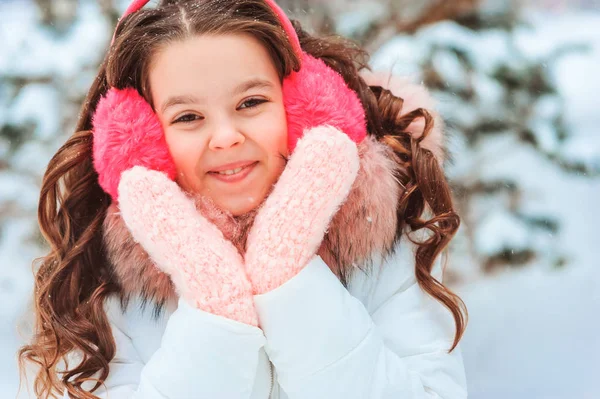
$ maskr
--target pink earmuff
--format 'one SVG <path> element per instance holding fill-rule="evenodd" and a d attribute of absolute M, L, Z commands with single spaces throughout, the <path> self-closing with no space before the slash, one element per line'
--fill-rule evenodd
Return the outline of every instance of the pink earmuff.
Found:
<path fill-rule="evenodd" d="M 121 90 L 112 87 L 99 102 L 93 117 L 93 156 L 94 166 L 99 176 L 99 184 L 114 200 L 118 201 L 118 189 L 121 173 L 135 165 L 165 172 L 171 179 L 175 179 L 176 169 L 168 148 L 161 125 L 151 107 L 135 89 L 129 88 Z M 359 144 L 367 135 L 364 109 L 356 93 L 347 86 L 342 76 L 321 61 L 302 51 L 299 40 L 290 20 L 274 0 L 264 0 L 277 15 L 294 49 L 301 59 L 301 69 L 297 72 L 293 72 L 283 81 L 283 95 L 288 125 L 288 146 L 291 153 L 306 130 L 321 125 L 330 125 L 344 132 L 354 141 Z M 122 18 L 142 8 L 150 0 L 134 0 L 123 14 Z"/>

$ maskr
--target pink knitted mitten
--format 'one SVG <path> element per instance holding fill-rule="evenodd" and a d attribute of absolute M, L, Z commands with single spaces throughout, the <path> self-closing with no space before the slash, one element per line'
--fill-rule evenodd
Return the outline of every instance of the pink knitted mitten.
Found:
<path fill-rule="evenodd" d="M 318 126 L 307 131 L 299 141 L 286 167 L 270 195 L 257 215 L 248 237 L 247 251 L 245 257 L 246 270 L 255 294 L 262 294 L 278 287 L 300 272 L 315 254 L 321 243 L 331 219 L 348 196 L 359 169 L 359 159 L 356 144 L 344 133 L 330 126 Z"/>
<path fill-rule="evenodd" d="M 123 219 L 135 240 L 139 242 L 158 267 L 170 276 L 180 295 L 191 305 L 208 312 L 252 325 L 257 326 L 257 317 L 252 298 L 251 286 L 245 274 L 242 257 L 234 246 L 224 238 L 220 230 L 198 212 L 192 199 L 187 197 L 178 185 L 167 177 L 164 173 L 137 166 L 122 173 L 118 189 L 120 210 Z"/>

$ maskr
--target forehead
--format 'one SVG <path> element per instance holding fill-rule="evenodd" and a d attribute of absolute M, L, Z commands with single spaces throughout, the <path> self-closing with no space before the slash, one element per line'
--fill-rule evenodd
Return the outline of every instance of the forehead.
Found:
<path fill-rule="evenodd" d="M 224 91 L 237 87 L 239 83 L 250 78 L 261 78 L 269 80 L 279 80 L 277 71 L 267 50 L 257 39 L 249 35 L 226 35 L 214 36 L 204 35 L 191 37 L 180 41 L 175 41 L 163 46 L 154 56 L 150 65 L 149 78 L 153 94 L 163 94 L 168 95 L 174 91 L 178 92 L 194 88 L 209 91 Z"/>

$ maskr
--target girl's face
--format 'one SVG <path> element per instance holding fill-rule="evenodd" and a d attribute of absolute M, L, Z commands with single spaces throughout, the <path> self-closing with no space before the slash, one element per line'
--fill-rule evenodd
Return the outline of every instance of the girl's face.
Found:
<path fill-rule="evenodd" d="M 225 35 L 221 36 L 199 36 L 182 41 L 170 43 L 154 56 L 149 73 L 149 79 L 155 111 L 163 127 L 167 143 L 178 172 L 177 182 L 184 190 L 208 197 L 220 208 L 236 215 L 244 214 L 260 204 L 283 171 L 287 155 L 287 123 L 279 77 L 266 49 L 250 35 Z"/>

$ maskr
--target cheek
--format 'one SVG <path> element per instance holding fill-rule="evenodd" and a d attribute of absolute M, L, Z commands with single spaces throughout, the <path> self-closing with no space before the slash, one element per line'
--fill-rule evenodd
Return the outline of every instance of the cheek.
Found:
<path fill-rule="evenodd" d="M 177 139 L 176 135 L 165 132 L 165 138 L 168 149 L 178 170 L 182 169 L 181 168 L 181 164 L 184 163 L 185 154 L 184 147 L 181 143 L 182 141 Z"/>
<path fill-rule="evenodd" d="M 245 130 L 252 142 L 253 142 L 261 148 L 262 152 L 266 153 L 270 157 L 283 155 L 287 157 L 287 144 L 288 140 L 287 133 L 287 121 L 283 109 L 272 112 L 264 113 L 257 117 L 252 119 L 251 124 L 246 126 Z"/>
<path fill-rule="evenodd" d="M 279 145 L 279 153 L 283 155 L 286 159 L 289 155 L 288 146 L 288 137 L 287 124 L 284 124 L 284 128 L 280 131 L 279 140 L 278 147 Z"/>
<path fill-rule="evenodd" d="M 263 139 L 262 147 L 270 156 L 275 158 L 288 157 L 287 133 L 286 129 L 273 129 L 266 133 Z"/>
<path fill-rule="evenodd" d="M 269 149 L 271 153 L 279 157 L 279 156 L 288 157 L 288 149 L 287 142 L 288 144 L 287 135 L 287 130 L 281 130 L 273 131 L 269 141 Z"/>
<path fill-rule="evenodd" d="M 177 179 L 181 184 L 187 188 L 191 188 L 192 182 L 194 178 L 197 165 L 202 152 L 201 149 L 202 143 L 198 143 L 188 137 L 184 137 L 180 135 L 167 132 L 165 132 L 165 137 L 168 149 L 172 157 L 178 173 Z"/>
<path fill-rule="evenodd" d="M 278 155 L 288 156 L 288 136 L 287 121 L 285 112 L 282 108 L 278 114 L 274 116 L 273 120 L 271 122 L 272 129 L 269 133 L 271 150 Z"/>

